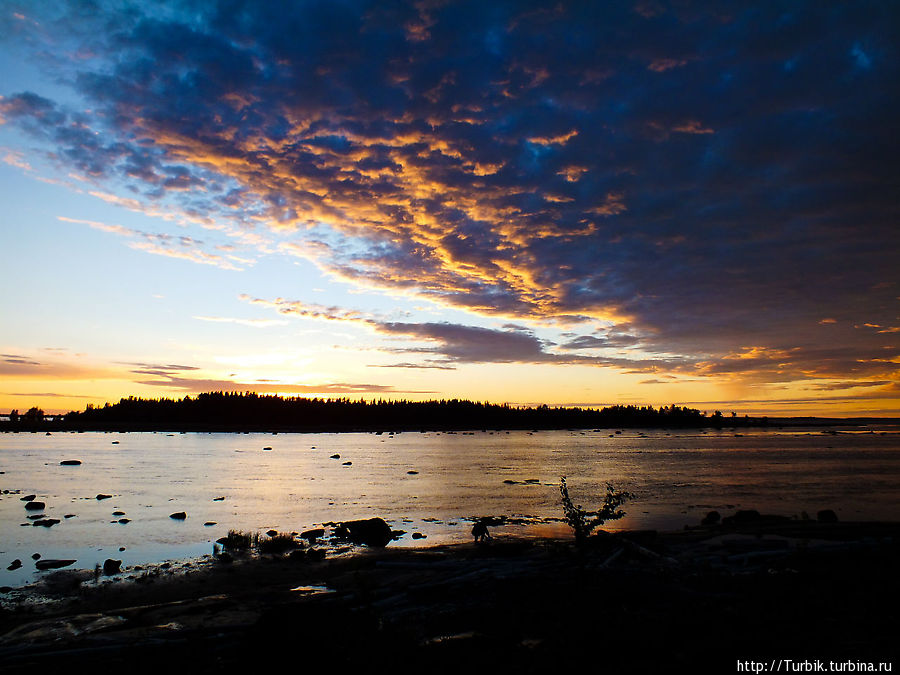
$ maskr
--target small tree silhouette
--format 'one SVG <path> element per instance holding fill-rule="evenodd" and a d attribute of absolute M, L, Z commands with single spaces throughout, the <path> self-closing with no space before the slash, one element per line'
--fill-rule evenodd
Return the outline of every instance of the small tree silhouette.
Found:
<path fill-rule="evenodd" d="M 560 490 L 566 523 L 572 528 L 575 536 L 576 543 L 580 545 L 584 543 L 592 531 L 607 521 L 620 519 L 626 514 L 619 507 L 634 496 L 631 492 L 616 490 L 612 483 L 606 482 L 606 494 L 601 508 L 597 511 L 586 511 L 579 505 L 575 505 L 572 501 L 569 494 L 565 476 L 562 476 L 560 482 Z"/>

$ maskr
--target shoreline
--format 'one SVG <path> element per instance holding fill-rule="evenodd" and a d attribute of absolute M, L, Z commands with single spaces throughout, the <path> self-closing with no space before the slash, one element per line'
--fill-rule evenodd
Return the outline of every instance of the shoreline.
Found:
<path fill-rule="evenodd" d="M 456 433 L 530 431 L 582 431 L 591 430 L 604 432 L 618 430 L 702 431 L 732 431 L 752 429 L 772 430 L 785 429 L 819 429 L 829 427 L 900 427 L 900 418 L 881 418 L 865 417 L 843 418 L 807 417 L 778 418 L 774 417 L 754 417 L 750 418 L 724 418 L 720 421 L 707 420 L 702 423 L 653 424 L 642 421 L 621 421 L 617 424 L 503 424 L 465 423 L 425 424 L 414 422 L 397 422 L 389 424 L 301 424 L 176 422 L 111 422 L 95 424 L 75 423 L 60 419 L 35 423 L 0 420 L 0 433 L 177 433 L 290 434 L 351 433 L 380 434 L 419 433 Z"/>
<path fill-rule="evenodd" d="M 596 659 L 600 643 L 610 644 L 602 659 L 630 671 L 692 663 L 691 671 L 733 672 L 735 659 L 812 658 L 890 659 L 896 656 L 894 623 L 879 616 L 892 616 L 900 598 L 895 572 L 900 546 L 900 523 L 823 523 L 790 521 L 738 527 L 700 527 L 677 532 L 627 531 L 603 535 L 580 549 L 569 539 L 498 538 L 483 546 L 470 543 L 404 548 L 365 549 L 348 556 L 315 561 L 266 556 L 169 574 L 72 589 L 55 603 L 0 611 L 0 660 L 6 672 L 32 672 L 36 668 L 135 664 L 155 672 L 173 657 L 186 670 L 209 673 L 231 664 L 251 665 L 285 645 L 334 669 L 358 668 L 390 658 L 390 670 L 405 672 L 426 668 L 434 672 L 509 670 L 534 673 L 580 654 Z"/>

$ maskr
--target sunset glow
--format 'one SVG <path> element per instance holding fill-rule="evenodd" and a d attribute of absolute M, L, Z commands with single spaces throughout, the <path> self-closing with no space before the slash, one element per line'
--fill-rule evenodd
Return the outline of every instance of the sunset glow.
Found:
<path fill-rule="evenodd" d="M 142 3 L 138 2 L 0 2 L 0 183 L 2 190 L 0 413 L 35 406 L 58 413 L 129 396 L 172 397 L 217 390 L 351 398 L 452 398 L 549 405 L 674 404 L 753 415 L 900 416 L 900 209 L 898 205 L 898 7 L 890 3 L 749 3 L 726 9 L 716 2 L 692 9 L 639 0 L 613 3 L 441 2 Z"/>

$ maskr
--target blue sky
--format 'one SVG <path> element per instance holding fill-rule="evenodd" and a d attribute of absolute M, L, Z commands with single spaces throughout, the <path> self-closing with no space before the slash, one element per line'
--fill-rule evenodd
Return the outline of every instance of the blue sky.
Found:
<path fill-rule="evenodd" d="M 422 2 L 92 2 L 0 3 L 0 174 L 3 278 L 0 407 L 66 410 L 127 395 L 176 396 L 213 389 L 333 396 L 432 398 L 454 396 L 507 402 L 596 405 L 639 402 L 778 414 L 897 414 L 900 353 L 898 298 L 898 8 L 890 2 L 612 3 Z"/>

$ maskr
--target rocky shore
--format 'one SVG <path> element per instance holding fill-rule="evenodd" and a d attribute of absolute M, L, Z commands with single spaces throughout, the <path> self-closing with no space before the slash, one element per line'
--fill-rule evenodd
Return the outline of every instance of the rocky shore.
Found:
<path fill-rule="evenodd" d="M 752 519 L 743 523 L 714 524 L 676 533 L 626 532 L 596 537 L 580 548 L 568 540 L 493 539 L 489 542 L 417 549 L 374 548 L 330 559 L 283 554 L 246 557 L 174 574 L 164 571 L 102 585 L 60 583 L 43 589 L 44 602 L 23 602 L 0 612 L 0 663 L 6 673 L 105 672 L 115 669 L 158 673 L 163 667 L 196 674 L 237 667 L 271 670 L 279 663 L 334 673 L 378 666 L 396 672 L 542 672 L 586 661 L 599 671 L 650 672 L 734 672 L 737 660 L 808 659 L 833 658 L 889 662 L 896 656 L 896 627 L 900 601 L 897 576 L 900 523 L 830 523 Z"/>

